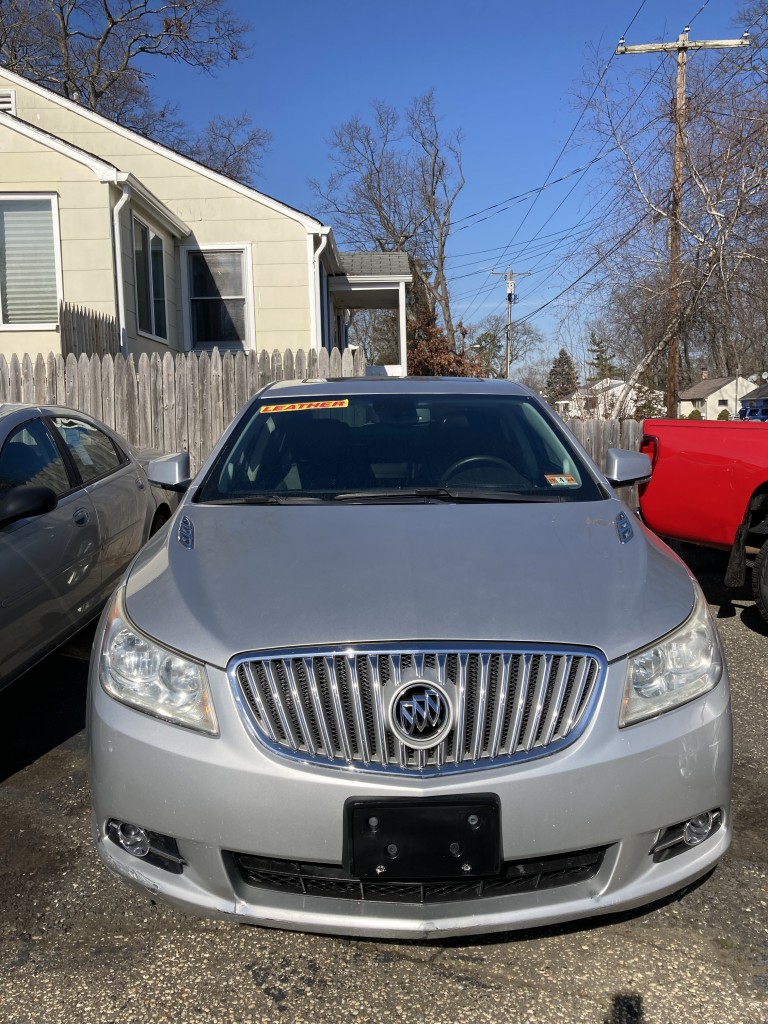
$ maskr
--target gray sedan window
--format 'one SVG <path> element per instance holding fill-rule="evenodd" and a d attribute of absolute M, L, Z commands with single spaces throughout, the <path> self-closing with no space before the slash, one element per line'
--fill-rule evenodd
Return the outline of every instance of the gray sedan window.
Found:
<path fill-rule="evenodd" d="M 83 421 L 70 418 L 55 418 L 52 422 L 62 437 L 80 473 L 83 483 L 87 484 L 117 469 L 125 461 L 109 437 L 94 426 Z"/>
<path fill-rule="evenodd" d="M 39 418 L 26 422 L 11 433 L 0 451 L 0 490 L 23 485 L 48 486 L 59 496 L 68 492 L 72 486 L 63 460 L 45 424 Z"/>

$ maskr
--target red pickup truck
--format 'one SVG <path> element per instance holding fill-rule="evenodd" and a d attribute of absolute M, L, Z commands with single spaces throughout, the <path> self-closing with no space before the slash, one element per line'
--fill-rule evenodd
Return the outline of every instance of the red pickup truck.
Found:
<path fill-rule="evenodd" d="M 756 605 L 768 623 L 768 424 L 742 421 L 701 421 L 649 419 L 644 421 L 640 450 L 651 456 L 653 471 L 650 481 L 640 486 L 640 509 L 643 520 L 653 531 L 664 537 L 731 551 L 725 581 L 728 586 L 743 586 L 748 566 L 752 569 L 752 584 Z"/>

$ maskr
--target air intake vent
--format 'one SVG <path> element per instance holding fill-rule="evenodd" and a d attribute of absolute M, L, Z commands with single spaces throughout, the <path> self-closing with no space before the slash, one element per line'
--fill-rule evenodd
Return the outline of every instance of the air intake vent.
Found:
<path fill-rule="evenodd" d="M 8 113 L 15 116 L 16 114 L 16 95 L 15 90 L 0 90 L 0 112 Z"/>

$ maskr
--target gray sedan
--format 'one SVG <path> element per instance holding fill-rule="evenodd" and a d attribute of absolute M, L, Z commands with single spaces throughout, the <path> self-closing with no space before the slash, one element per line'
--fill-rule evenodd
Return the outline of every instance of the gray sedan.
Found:
<path fill-rule="evenodd" d="M 618 500 L 612 488 L 650 475 L 648 456 L 611 449 L 603 476 L 544 403 L 526 389 L 503 381 L 357 379 L 272 384 L 244 407 L 190 487 L 169 529 L 146 546 L 120 584 L 101 621 L 91 666 L 89 722 L 95 841 L 104 863 L 132 888 L 183 909 L 235 921 L 340 934 L 420 938 L 548 924 L 637 906 L 675 891 L 710 871 L 730 844 L 731 715 L 727 676 L 718 635 L 690 571 Z M 149 474 L 179 487 L 185 468 L 170 459 Z"/>
<path fill-rule="evenodd" d="M 151 488 L 145 472 L 147 458 L 142 458 L 103 424 L 82 413 L 64 408 L 0 404 L 0 687 L 7 684 L 70 637 L 98 613 L 131 559 L 151 534 L 168 519 L 176 502 Z"/>

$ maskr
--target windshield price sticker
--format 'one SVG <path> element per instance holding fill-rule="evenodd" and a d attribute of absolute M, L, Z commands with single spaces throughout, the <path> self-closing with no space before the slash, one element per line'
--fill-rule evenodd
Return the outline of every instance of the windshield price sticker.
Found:
<path fill-rule="evenodd" d="M 557 475 L 546 475 L 545 478 L 551 486 L 578 486 L 578 482 L 574 476 L 570 474 L 561 474 Z"/>
<path fill-rule="evenodd" d="M 326 409 L 345 408 L 350 404 L 348 399 L 340 400 L 308 402 L 266 405 L 260 407 L 259 413 L 276 413 L 298 411 Z"/>

